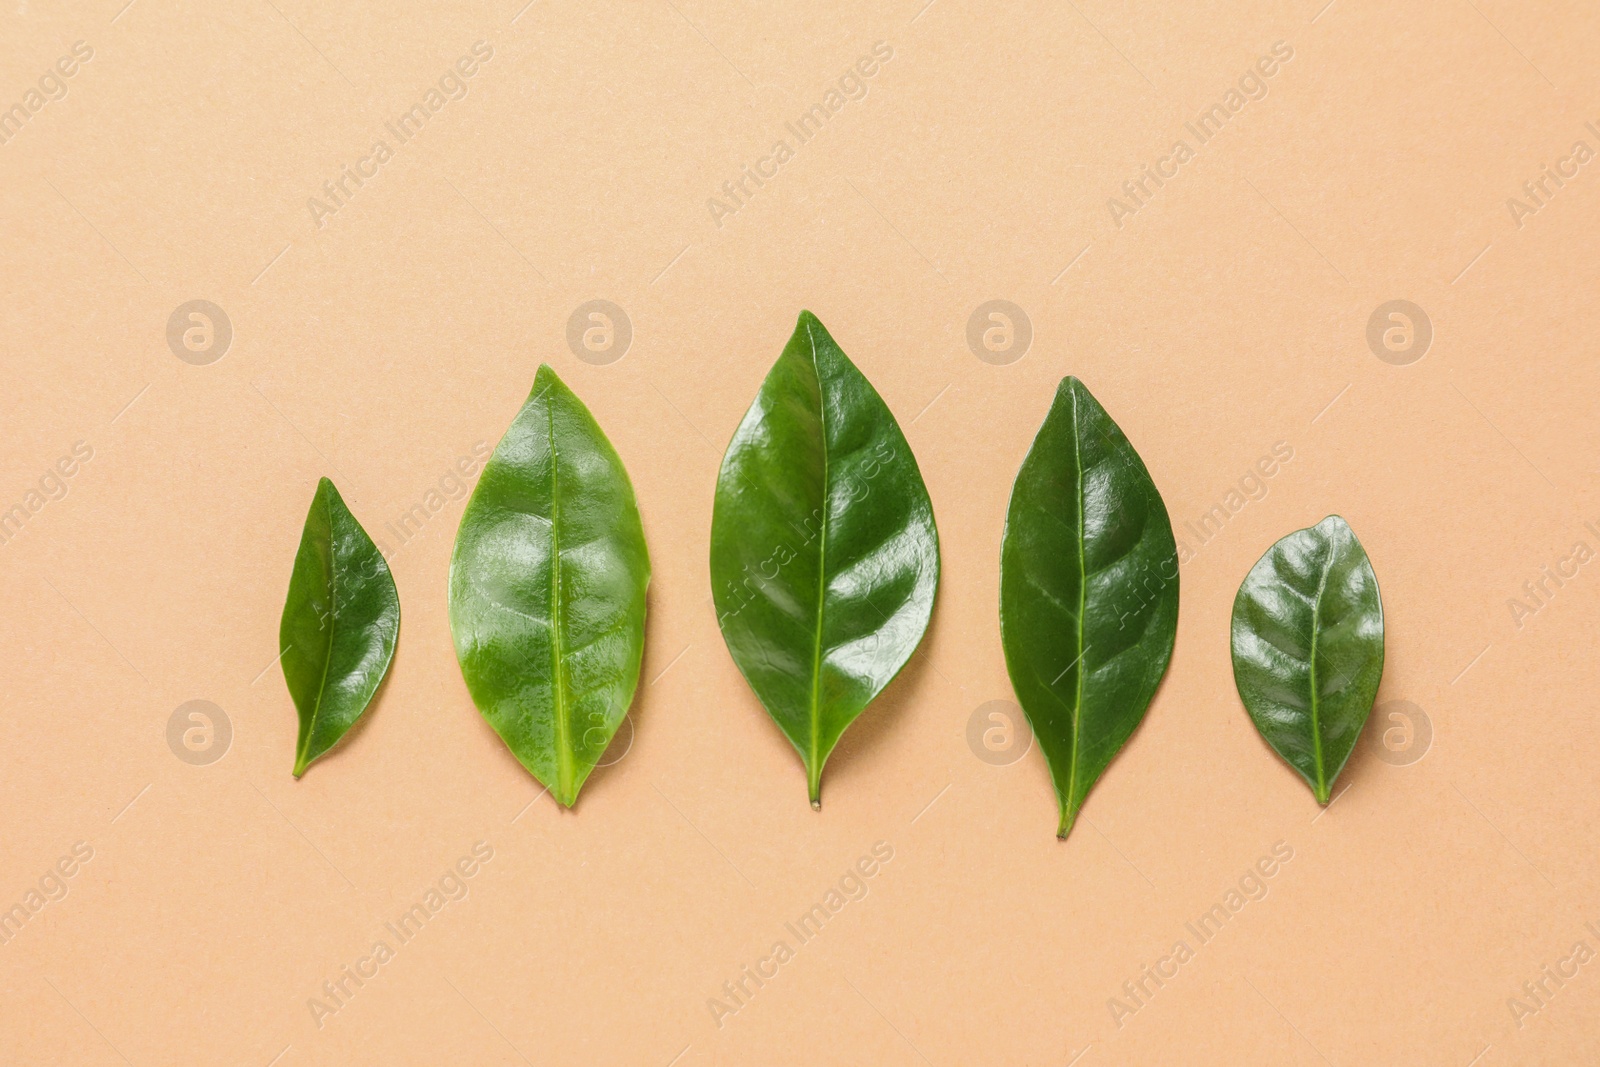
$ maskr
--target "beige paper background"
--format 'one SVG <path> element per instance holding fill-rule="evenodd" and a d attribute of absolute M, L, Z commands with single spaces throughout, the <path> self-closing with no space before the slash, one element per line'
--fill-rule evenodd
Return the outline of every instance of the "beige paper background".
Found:
<path fill-rule="evenodd" d="M 0 509 L 12 507 L 80 440 L 94 454 L 0 551 L 6 739 L 0 759 L 0 908 L 19 903 L 78 841 L 94 854 L 0 950 L 0 1062 L 22 1064 L 1150 1064 L 1592 1063 L 1600 1015 L 1600 961 L 1535 1000 L 1521 988 L 1599 937 L 1594 656 L 1600 565 L 1585 565 L 1519 627 L 1508 602 L 1581 541 L 1600 551 L 1594 341 L 1600 163 L 1590 162 L 1517 226 L 1506 203 L 1600 124 L 1594 9 L 1547 2 L 1077 4 L 769 5 L 707 2 L 423 4 L 20 0 L 0 14 L 0 106 L 18 102 L 81 39 L 95 54 L 0 150 Z M 273 659 L 284 587 L 315 478 L 328 473 L 376 536 L 507 424 L 545 360 L 588 402 L 633 473 L 654 561 L 645 670 L 625 752 L 566 814 L 516 764 L 469 704 L 449 642 L 443 584 L 461 499 L 447 500 L 392 558 L 405 618 L 390 678 L 361 727 L 299 783 L 290 779 L 295 714 Z M 717 460 L 801 306 L 816 311 L 898 414 L 930 487 L 943 540 L 943 586 L 923 651 L 842 741 L 813 814 L 799 764 L 726 656 L 709 601 L 706 543 Z M 998 540 L 1010 481 L 1061 375 L 1082 376 L 1141 450 L 1182 536 L 1281 441 L 1294 455 L 1184 566 L 1178 645 L 1164 688 L 1063 844 L 1039 752 L 996 767 L 968 747 L 967 723 L 985 702 L 1010 699 L 996 628 Z M 1226 623 L 1237 582 L 1271 541 L 1334 510 L 1349 518 L 1376 563 L 1387 613 L 1387 666 L 1369 742 L 1391 727 L 1398 751 L 1362 744 L 1326 813 L 1251 729 L 1232 686 Z M 1106 205 L 1278 41 L 1294 58 L 1119 229 Z M 479 40 L 494 57 L 319 229 L 306 205 Z M 715 223 L 706 204 L 880 40 L 894 55 L 739 211 Z M 307 1005 L 479 841 L 494 854 L 451 902 L 319 1026 Z M 707 1008 L 879 841 L 894 857 L 734 1015 Z M 634 337 L 620 361 L 592 365 L 567 347 L 567 317 L 596 297 L 624 308 Z M 235 335 L 222 359 L 197 367 L 168 348 L 168 316 L 195 298 L 224 308 Z M 967 320 L 991 298 L 1023 308 L 1034 337 L 1021 360 L 994 366 L 968 350 Z M 1400 298 L 1424 309 L 1434 339 L 1414 363 L 1381 362 L 1365 340 L 1373 309 Z M 168 747 L 168 720 L 190 699 L 215 702 L 233 730 L 220 760 L 193 766 Z M 1294 856 L 1204 945 L 1185 930 L 1280 842 Z M 1181 938 L 1195 953 L 1131 1015 L 1107 1006 Z M 1407 744 L 1397 700 L 1421 710 L 1432 740 Z"/>

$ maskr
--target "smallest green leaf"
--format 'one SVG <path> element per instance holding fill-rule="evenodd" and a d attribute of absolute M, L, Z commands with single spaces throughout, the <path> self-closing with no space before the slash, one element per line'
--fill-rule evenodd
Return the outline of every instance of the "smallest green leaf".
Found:
<path fill-rule="evenodd" d="M 1295 531 L 1275 543 L 1249 572 L 1239 590 L 1233 607 L 1231 638 L 1235 681 L 1246 709 L 1265 741 L 1305 779 L 1320 804 L 1328 804 L 1333 784 L 1351 754 L 1372 707 L 1381 678 L 1384 656 L 1383 612 L 1377 581 L 1364 549 L 1344 519 L 1332 514 L 1311 528 Z"/>
<path fill-rule="evenodd" d="M 351 513 L 331 480 L 321 478 L 305 522 L 280 625 L 281 662 L 286 682 L 297 709 L 300 724 L 293 773 L 296 778 L 343 737 L 368 706 L 389 667 L 397 640 L 400 620 L 399 600 L 392 575 L 379 549 Z"/>

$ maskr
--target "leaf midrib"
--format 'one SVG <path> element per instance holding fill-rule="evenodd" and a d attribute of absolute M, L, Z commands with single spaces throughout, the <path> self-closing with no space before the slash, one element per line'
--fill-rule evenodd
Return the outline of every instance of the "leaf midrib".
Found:
<path fill-rule="evenodd" d="M 1317 777 L 1317 800 L 1325 802 L 1328 789 L 1322 743 L 1320 723 L 1319 688 L 1317 680 L 1317 649 L 1320 626 L 1320 609 L 1327 581 L 1333 565 L 1333 550 L 1331 545 L 1322 566 L 1317 590 L 1312 599 L 1312 621 L 1308 660 L 1309 664 L 1309 704 L 1314 761 Z"/>
<path fill-rule="evenodd" d="M 817 382 L 819 419 L 822 429 L 822 504 L 818 540 L 818 560 L 817 607 L 812 660 L 810 727 L 810 754 L 808 760 L 808 789 L 813 807 L 820 807 L 820 770 L 821 724 L 820 675 L 826 584 L 826 552 L 828 535 L 829 501 L 829 467 L 826 411 L 827 406 L 823 391 L 822 377 L 817 362 L 816 338 L 813 327 L 808 322 L 806 329 L 811 351 L 811 368 Z"/>
<path fill-rule="evenodd" d="M 328 556 L 329 562 L 327 574 L 329 600 L 327 638 L 324 646 L 322 675 L 319 684 L 305 739 L 297 756 L 297 765 L 302 772 L 307 766 L 306 759 L 314 739 L 326 691 L 327 682 L 331 665 L 331 652 L 337 612 L 337 563 L 333 513 L 331 497 L 324 497 L 323 501 L 328 525 Z"/>
<path fill-rule="evenodd" d="M 560 519 L 560 497 L 559 466 L 554 433 L 554 401 L 547 386 L 545 403 L 551 476 L 550 588 L 551 598 L 551 659 L 555 709 L 554 721 L 556 738 L 558 794 L 564 804 L 572 800 L 573 756 L 571 749 L 571 733 L 562 667 L 562 639 L 559 527 Z"/>
<path fill-rule="evenodd" d="M 1076 536 L 1074 540 L 1080 581 L 1075 631 L 1077 656 L 1074 661 L 1076 668 L 1074 703 L 1071 716 L 1072 728 L 1072 758 L 1070 766 L 1067 800 L 1068 811 L 1063 813 L 1063 831 L 1070 830 L 1070 822 L 1075 820 L 1076 788 L 1081 752 L 1079 742 L 1086 664 L 1082 663 L 1084 655 L 1084 614 L 1086 607 L 1086 566 L 1084 536 L 1085 505 L 1083 493 L 1083 471 L 1077 390 L 1070 390 L 1072 403 L 1072 433 L 1076 487 L 1075 499 L 1077 510 Z"/>

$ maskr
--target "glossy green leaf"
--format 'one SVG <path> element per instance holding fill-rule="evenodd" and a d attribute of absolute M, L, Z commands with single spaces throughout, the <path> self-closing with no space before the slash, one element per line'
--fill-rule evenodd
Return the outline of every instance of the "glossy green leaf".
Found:
<path fill-rule="evenodd" d="M 1236 684 L 1247 711 L 1266 742 L 1305 779 L 1320 804 L 1328 804 L 1332 785 L 1352 752 L 1375 699 L 1383 668 L 1384 638 L 1382 605 L 1376 578 L 1365 551 L 1344 519 L 1332 514 L 1313 527 L 1296 531 L 1275 543 L 1251 569 L 1238 591 L 1232 614 L 1232 654 Z"/>
<path fill-rule="evenodd" d="M 345 505 L 332 481 L 321 478 L 303 528 L 280 625 L 281 664 L 300 722 L 293 773 L 296 778 L 340 740 L 369 705 L 391 662 L 399 631 L 400 607 L 394 581 L 382 554 Z"/>
<path fill-rule="evenodd" d="M 1000 611 L 1002 643 L 1011 682 L 1049 765 L 1060 804 L 1059 837 L 1066 838 L 1089 791 L 1141 721 L 1169 663 L 1176 635 L 1179 584 L 1176 546 L 1166 508 L 1145 467 L 1125 435 L 1077 378 L 1061 381 L 1048 414 L 1019 470 L 1012 492 L 1002 541 Z"/>
<path fill-rule="evenodd" d="M 635 693 L 642 659 L 649 559 L 634 492 L 622 462 L 586 407 L 548 366 L 540 366 L 528 398 L 486 464 L 461 520 L 449 572 L 450 628 L 466 685 L 478 709 L 520 762 L 564 805 L 570 807 L 625 716 Z"/>
<path fill-rule="evenodd" d="M 714 501 L 710 566 L 718 622 L 733 659 L 766 709 L 803 758 L 812 806 L 819 807 L 823 765 L 845 729 L 892 680 L 914 652 L 929 622 L 939 575 L 938 542 L 931 505 L 914 457 L 895 419 L 876 391 L 812 314 L 802 311 L 795 331 L 737 430 L 723 459 Z"/>

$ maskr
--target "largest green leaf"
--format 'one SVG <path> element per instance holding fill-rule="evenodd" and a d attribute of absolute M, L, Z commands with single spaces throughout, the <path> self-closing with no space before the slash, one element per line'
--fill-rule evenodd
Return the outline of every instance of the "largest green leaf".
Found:
<path fill-rule="evenodd" d="M 938 542 L 931 505 L 915 459 L 887 405 L 813 314 L 802 311 L 794 334 L 763 383 L 725 453 L 715 493 L 709 565 L 720 628 L 736 664 L 805 764 L 811 803 L 819 808 L 822 767 L 845 729 L 902 668 L 922 638 L 931 614 L 939 572 Z"/>
<path fill-rule="evenodd" d="M 1166 508 L 1145 467 L 1125 435 L 1076 377 L 1062 379 L 1048 414 L 1019 470 L 1012 492 L 1002 541 L 1000 615 L 1003 650 L 1013 686 L 1048 762 L 1059 801 L 1059 837 L 1066 838 L 1089 791 L 1141 721 L 1167 667 L 1175 641 L 1178 606 L 1177 549 Z"/>
<path fill-rule="evenodd" d="M 1245 707 L 1264 739 L 1305 779 L 1320 804 L 1328 804 L 1332 785 L 1349 757 L 1370 712 L 1381 679 L 1384 657 L 1384 626 L 1381 600 L 1375 574 L 1360 542 L 1343 518 L 1331 514 L 1313 527 L 1296 531 L 1276 542 L 1253 567 L 1238 590 L 1233 610 L 1231 636 L 1235 680 Z"/>
<path fill-rule="evenodd" d="M 649 559 L 632 485 L 617 454 L 587 409 L 548 366 L 540 366 L 529 397 L 486 464 L 462 517 L 449 572 L 450 626 L 466 685 L 481 713 L 522 764 L 564 805 L 570 807 L 629 709 L 636 687 L 642 658 Z"/>
<path fill-rule="evenodd" d="M 323 476 L 308 511 L 280 623 L 281 666 L 298 714 L 299 726 L 293 775 L 297 778 L 346 734 L 369 704 L 389 667 L 398 637 L 400 608 L 393 577 L 380 551 L 348 509 L 333 483 Z"/>

